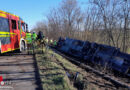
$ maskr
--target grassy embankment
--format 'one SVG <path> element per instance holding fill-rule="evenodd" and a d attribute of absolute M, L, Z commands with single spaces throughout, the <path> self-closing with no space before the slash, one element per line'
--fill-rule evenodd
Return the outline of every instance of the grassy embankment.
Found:
<path fill-rule="evenodd" d="M 40 74 L 41 82 L 42 80 L 42 85 L 44 90 L 102 90 L 114 87 L 113 85 L 112 85 L 108 82 L 103 80 L 103 79 L 86 72 L 86 71 L 78 67 L 67 60 L 61 56 L 57 54 L 51 50 L 46 51 L 48 52 L 44 52 L 44 54 L 36 54 L 36 57 Z M 75 80 L 75 76 L 77 72 L 80 72 L 80 74 L 78 74 L 78 76 Z"/>

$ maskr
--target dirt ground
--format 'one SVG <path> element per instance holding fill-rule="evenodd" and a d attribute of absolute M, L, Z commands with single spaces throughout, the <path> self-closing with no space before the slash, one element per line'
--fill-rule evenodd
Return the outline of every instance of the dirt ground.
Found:
<path fill-rule="evenodd" d="M 9 56 L 0 56 L 0 76 L 4 77 L 3 78 L 3 80 L 5 84 L 4 86 L 0 86 L 0 90 L 41 90 L 40 83 L 39 85 L 40 79 L 38 77 L 37 70 L 35 61 L 32 55 L 13 55 Z"/>

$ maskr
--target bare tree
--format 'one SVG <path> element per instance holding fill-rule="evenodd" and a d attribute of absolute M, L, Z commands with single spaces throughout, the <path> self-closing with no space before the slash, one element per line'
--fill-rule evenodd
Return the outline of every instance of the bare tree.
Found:
<path fill-rule="evenodd" d="M 123 26 L 123 37 L 122 41 L 123 45 L 123 50 L 125 53 L 127 49 L 130 42 L 129 39 L 130 41 L 129 36 L 129 27 L 130 13 L 130 0 L 124 0 L 122 3 L 122 10 L 123 14 L 122 12 L 123 20 L 124 20 L 123 23 L 124 23 Z M 128 44 L 127 45 L 127 43 L 128 43 Z"/>
<path fill-rule="evenodd" d="M 73 34 L 75 30 L 79 30 L 80 28 L 80 23 L 81 23 L 83 19 L 82 20 L 83 16 L 79 6 L 78 7 L 78 3 L 77 0 L 63 0 L 61 4 L 61 7 L 59 9 L 61 17 L 62 15 L 61 19 L 62 17 L 63 28 L 66 33 L 69 37 L 73 37 L 75 35 Z"/>
<path fill-rule="evenodd" d="M 60 19 L 61 15 L 60 17 L 59 12 L 57 9 L 53 8 L 50 12 L 47 17 L 48 21 L 48 31 L 50 32 L 49 37 L 54 37 L 52 38 L 57 39 L 60 35 L 61 37 L 61 27 L 62 29 L 61 24 L 61 17 Z"/>
<path fill-rule="evenodd" d="M 43 30 L 47 37 L 57 39 L 61 36 L 64 37 L 69 37 L 78 39 L 82 40 L 86 40 L 99 43 L 106 44 L 113 46 L 116 46 L 117 48 L 121 48 L 122 51 L 126 52 L 127 48 L 130 48 L 130 0 L 90 0 L 89 6 L 85 12 L 82 11 L 78 2 L 76 1 L 78 0 L 62 0 L 62 1 L 59 6 L 52 9 L 50 11 L 47 16 L 47 23 L 38 23 L 36 27 L 34 29 L 38 31 L 39 30 Z"/>
<path fill-rule="evenodd" d="M 78 2 L 75 0 L 64 0 L 61 2 L 61 6 L 55 9 L 51 10 L 47 17 L 48 18 L 48 22 L 49 30 L 52 30 L 53 34 L 57 36 L 62 35 L 63 36 L 74 37 L 75 31 L 80 31 L 82 27 L 81 28 L 83 20 L 83 15 L 81 11 L 79 5 L 78 7 Z M 58 31 L 58 35 L 57 34 Z"/>

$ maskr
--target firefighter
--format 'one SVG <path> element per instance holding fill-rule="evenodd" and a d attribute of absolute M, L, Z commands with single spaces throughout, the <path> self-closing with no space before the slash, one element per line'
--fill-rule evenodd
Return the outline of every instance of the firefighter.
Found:
<path fill-rule="evenodd" d="M 31 38 L 32 34 L 29 32 L 27 32 L 26 34 L 27 46 L 27 50 L 29 55 L 31 48 L 32 50 L 32 44 L 31 46 L 32 42 L 32 36 Z"/>
<path fill-rule="evenodd" d="M 53 45 L 53 39 L 50 40 L 50 45 Z"/>
<path fill-rule="evenodd" d="M 37 37 L 37 35 L 34 31 L 32 35 L 32 40 L 35 41 Z"/>
<path fill-rule="evenodd" d="M 48 37 L 44 40 L 46 41 L 46 45 L 48 45 L 49 39 L 48 41 Z"/>
<path fill-rule="evenodd" d="M 43 41 L 44 36 L 42 31 L 39 31 L 37 36 L 38 44 L 40 45 Z"/>
<path fill-rule="evenodd" d="M 39 31 L 37 37 L 38 40 L 42 40 L 44 37 L 44 35 L 42 31 Z"/>
<path fill-rule="evenodd" d="M 45 52 L 48 51 L 49 47 L 48 45 L 49 43 L 48 36 L 45 40 L 46 45 Z"/>
<path fill-rule="evenodd" d="M 27 32 L 26 35 L 26 39 L 28 44 L 31 44 L 32 42 L 32 37 L 30 36 L 32 36 L 30 32 Z"/>
<path fill-rule="evenodd" d="M 57 41 L 55 39 L 53 45 L 56 46 L 57 45 Z"/>
<path fill-rule="evenodd" d="M 33 30 L 32 37 L 32 41 L 33 45 L 32 43 L 33 49 L 34 50 L 37 45 L 36 38 L 37 40 L 37 35 Z"/>

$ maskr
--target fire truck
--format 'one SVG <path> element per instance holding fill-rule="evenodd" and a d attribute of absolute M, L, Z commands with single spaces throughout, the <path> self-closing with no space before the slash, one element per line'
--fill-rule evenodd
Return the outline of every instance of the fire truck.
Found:
<path fill-rule="evenodd" d="M 20 17 L 10 13 L 6 12 L 0 10 L 0 53 L 3 53 L 11 51 L 17 50 L 21 52 L 25 50 L 27 45 L 26 44 L 26 33 L 28 30 L 28 26 Z"/>

